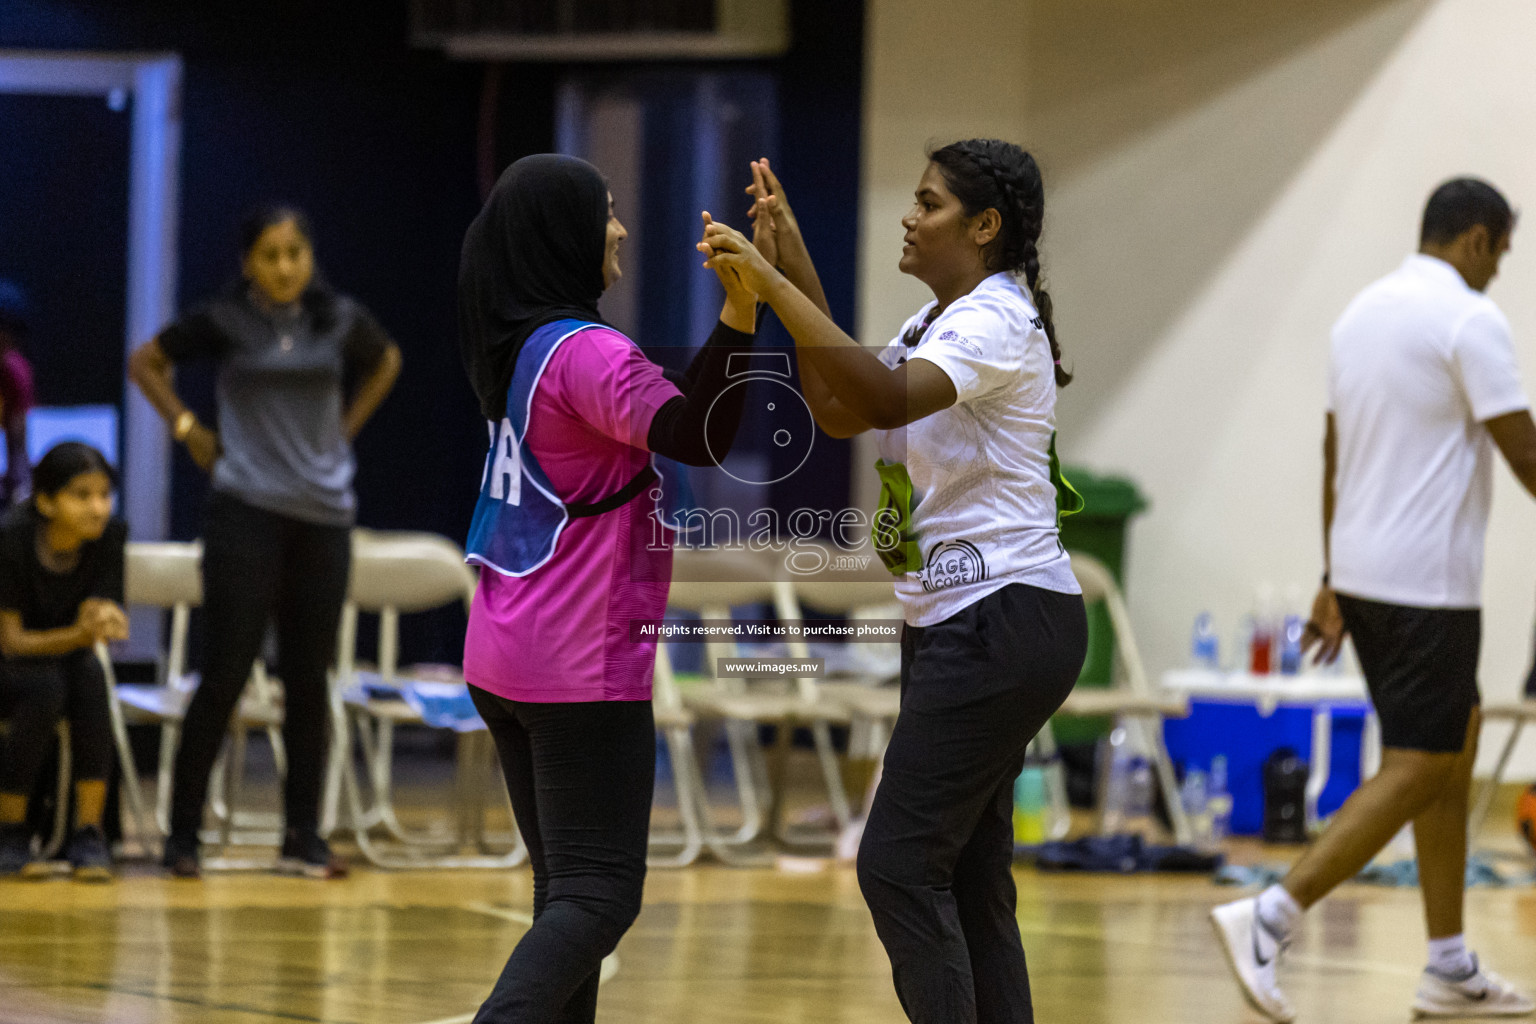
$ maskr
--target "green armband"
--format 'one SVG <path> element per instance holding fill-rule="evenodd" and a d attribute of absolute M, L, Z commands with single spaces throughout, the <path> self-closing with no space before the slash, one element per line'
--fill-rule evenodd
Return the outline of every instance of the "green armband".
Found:
<path fill-rule="evenodd" d="M 871 535 L 875 550 L 882 562 L 893 575 L 902 575 L 919 570 L 922 565 L 921 550 L 911 524 L 912 482 L 904 463 L 881 460 L 874 464 L 881 483 L 879 505 L 873 517 Z"/>
<path fill-rule="evenodd" d="M 1060 463 L 1056 450 L 1056 435 L 1053 431 L 1049 447 L 1049 465 L 1050 479 L 1056 491 L 1057 525 L 1059 529 L 1062 518 L 1081 512 L 1086 506 L 1085 500 L 1064 475 L 1061 470 Z"/>

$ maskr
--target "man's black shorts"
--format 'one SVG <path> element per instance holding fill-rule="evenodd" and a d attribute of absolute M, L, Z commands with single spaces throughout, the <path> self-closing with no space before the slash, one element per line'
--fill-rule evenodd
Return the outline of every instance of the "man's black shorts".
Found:
<path fill-rule="evenodd" d="M 1473 708 L 1480 702 L 1476 676 L 1481 636 L 1481 609 L 1419 608 L 1338 595 L 1339 606 L 1360 662 L 1381 727 L 1384 747 L 1454 754 L 1463 750 L 1467 725 Z"/>

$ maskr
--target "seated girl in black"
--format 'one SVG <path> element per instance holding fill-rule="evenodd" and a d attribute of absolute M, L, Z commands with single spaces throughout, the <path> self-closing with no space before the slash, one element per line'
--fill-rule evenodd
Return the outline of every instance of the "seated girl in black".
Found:
<path fill-rule="evenodd" d="M 129 622 L 122 608 L 125 525 L 112 517 L 113 474 L 101 453 L 79 442 L 63 442 L 50 450 L 33 471 L 33 499 L 6 512 L 0 523 L 0 716 L 9 726 L 4 760 L 0 764 L 0 874 L 38 875 L 46 869 L 32 860 L 32 837 L 25 823 L 27 804 L 59 718 L 69 720 L 78 824 L 66 852 L 76 878 L 103 882 L 111 877 L 110 856 L 101 826 L 112 747 L 105 679 L 92 647 L 97 643 L 127 639 Z"/>

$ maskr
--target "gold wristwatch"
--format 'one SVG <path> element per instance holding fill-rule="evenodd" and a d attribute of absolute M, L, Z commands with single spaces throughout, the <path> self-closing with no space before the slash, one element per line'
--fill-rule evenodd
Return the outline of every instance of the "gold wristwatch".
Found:
<path fill-rule="evenodd" d="M 173 427 L 173 439 L 178 443 L 184 442 L 197 422 L 196 415 L 190 410 L 183 410 L 175 419 Z"/>

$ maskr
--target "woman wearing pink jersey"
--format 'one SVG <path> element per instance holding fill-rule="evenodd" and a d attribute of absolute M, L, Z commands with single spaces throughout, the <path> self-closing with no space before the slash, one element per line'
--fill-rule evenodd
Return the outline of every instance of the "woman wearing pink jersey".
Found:
<path fill-rule="evenodd" d="M 721 275 L 727 294 L 720 322 L 685 375 L 667 375 L 597 313 L 598 298 L 620 276 L 619 246 L 626 236 L 600 172 L 582 160 L 547 154 L 520 159 L 505 172 L 465 237 L 459 280 L 461 351 L 493 440 L 469 542 L 470 559 L 483 567 L 468 626 L 464 666 L 474 702 L 495 738 L 518 822 L 534 866 L 534 924 L 518 945 L 475 1021 L 502 1024 L 570 1024 L 594 1021 L 601 959 L 613 950 L 640 910 L 654 774 L 655 742 L 650 696 L 656 642 L 631 636 L 631 622 L 663 616 L 671 568 L 671 547 L 650 545 L 657 494 L 677 483 L 677 473 L 657 456 L 692 465 L 712 464 L 711 452 L 728 451 L 741 416 L 740 389 L 724 398 L 728 357 L 752 345 L 756 299 L 731 272 Z"/>

